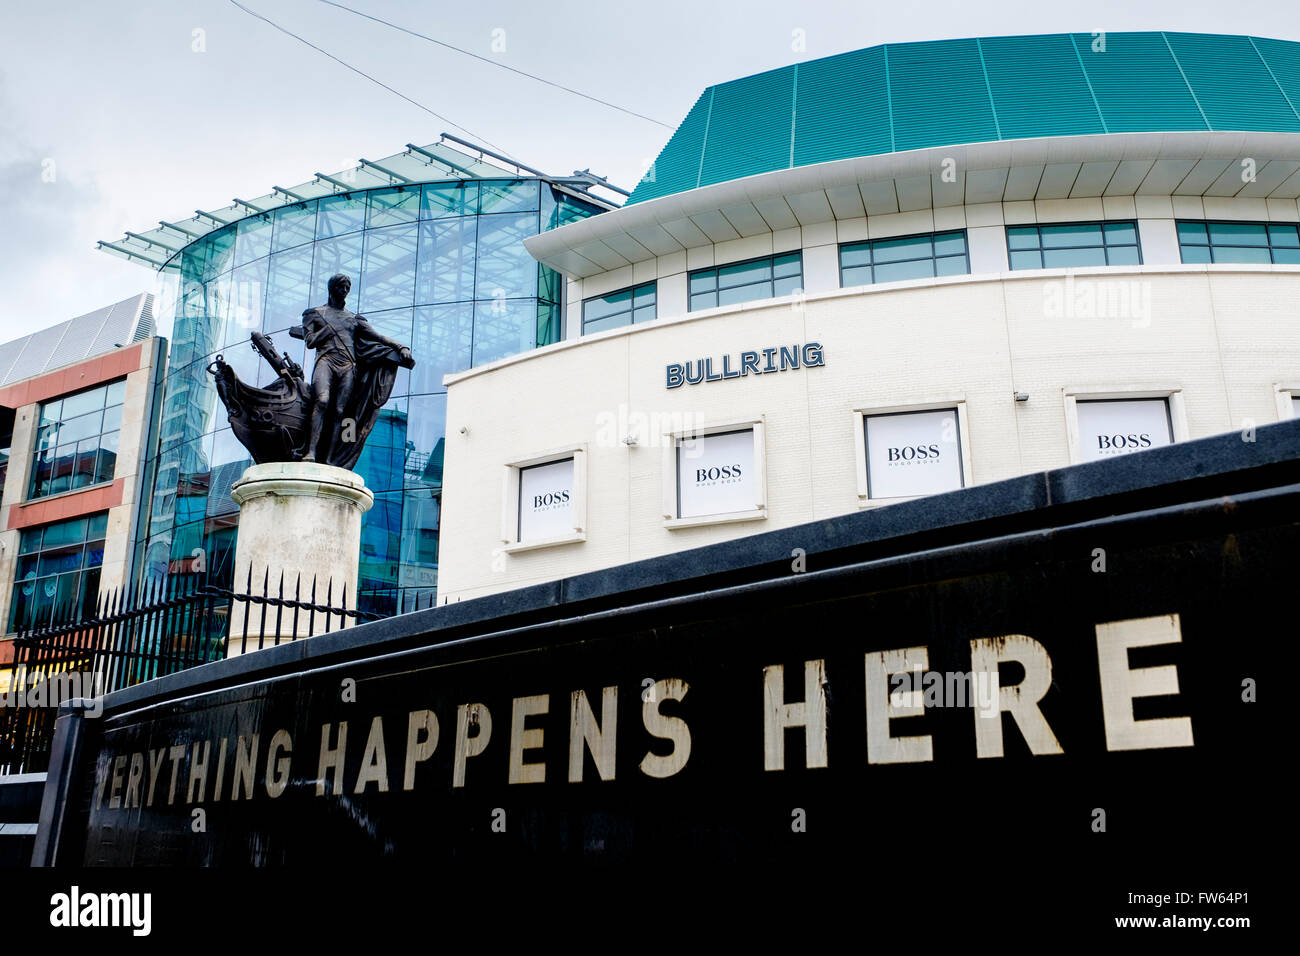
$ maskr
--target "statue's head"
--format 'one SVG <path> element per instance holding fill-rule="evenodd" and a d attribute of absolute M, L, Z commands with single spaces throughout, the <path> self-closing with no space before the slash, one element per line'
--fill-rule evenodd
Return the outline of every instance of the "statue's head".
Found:
<path fill-rule="evenodd" d="M 328 286 L 329 297 L 332 304 L 341 307 L 349 294 L 351 286 L 350 278 L 343 274 L 336 274 L 329 279 Z"/>

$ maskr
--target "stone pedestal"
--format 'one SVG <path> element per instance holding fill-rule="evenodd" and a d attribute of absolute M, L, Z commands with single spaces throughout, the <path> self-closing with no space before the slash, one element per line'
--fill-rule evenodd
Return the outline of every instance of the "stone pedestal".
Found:
<path fill-rule="evenodd" d="M 315 579 L 315 604 L 342 606 L 345 585 L 348 608 L 356 606 L 362 514 L 372 506 L 374 497 L 359 476 L 350 470 L 311 462 L 288 462 L 253 465 L 232 486 L 231 497 L 240 507 L 233 587 L 238 594 L 246 589 L 251 567 L 252 593 L 261 596 L 265 580 L 271 597 L 279 597 L 282 572 L 285 598 L 312 601 L 312 584 Z M 232 608 L 228 656 L 240 654 L 247 619 L 247 650 L 256 649 L 263 632 L 261 606 L 235 601 Z M 295 627 L 293 609 L 284 608 L 279 619 L 280 642 L 325 631 L 326 614 L 299 611 Z M 263 647 L 275 644 L 276 607 L 267 606 Z M 330 631 L 355 623 L 336 614 L 329 621 Z"/>

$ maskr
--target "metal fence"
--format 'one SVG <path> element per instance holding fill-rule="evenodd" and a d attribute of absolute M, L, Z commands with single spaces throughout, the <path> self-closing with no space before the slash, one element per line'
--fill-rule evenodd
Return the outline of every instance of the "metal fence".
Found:
<path fill-rule="evenodd" d="M 76 697 L 90 698 L 213 661 L 321 633 L 378 616 L 349 607 L 346 584 L 336 598 L 333 583 L 304 582 L 299 574 L 288 594 L 283 572 L 274 586 L 268 570 L 256 589 L 250 571 L 242 593 L 208 583 L 205 575 L 174 575 L 136 589 L 102 594 L 93 619 L 56 614 L 51 623 L 16 635 L 11 690 L 0 694 L 0 774 L 46 771 L 59 702 Z"/>

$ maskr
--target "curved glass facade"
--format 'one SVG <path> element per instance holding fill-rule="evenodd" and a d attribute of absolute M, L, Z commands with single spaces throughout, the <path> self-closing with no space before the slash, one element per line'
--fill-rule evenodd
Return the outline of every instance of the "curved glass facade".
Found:
<path fill-rule="evenodd" d="M 523 238 L 601 211 L 536 179 L 460 179 L 353 191 L 286 206 L 234 222 L 184 247 L 163 269 L 165 285 L 174 291 L 174 325 L 147 523 L 140 522 L 136 566 L 144 577 L 204 570 L 213 584 L 231 585 L 238 514 L 229 487 L 252 462 L 230 429 L 207 368 L 218 353 L 247 381 L 266 386 L 275 375 L 249 344 L 250 333 L 259 329 L 310 372 L 312 358 L 288 332 L 308 307 L 326 302 L 328 277 L 341 271 L 353 279 L 348 305 L 386 335 L 411 345 L 417 365 L 401 372 L 356 467 L 376 498 L 363 523 L 358 604 L 366 610 L 392 614 L 400 600 L 436 591 L 445 413 L 444 375 L 561 339 L 562 277 L 533 260 L 522 244 Z"/>

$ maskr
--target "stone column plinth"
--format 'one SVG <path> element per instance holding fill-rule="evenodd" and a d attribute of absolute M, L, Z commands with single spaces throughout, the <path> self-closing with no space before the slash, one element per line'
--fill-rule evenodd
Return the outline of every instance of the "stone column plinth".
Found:
<path fill-rule="evenodd" d="M 252 593 L 260 596 L 268 579 L 270 596 L 278 598 L 282 573 L 285 598 L 310 602 L 315 580 L 315 603 L 341 606 L 345 587 L 349 609 L 356 606 L 362 514 L 373 505 L 374 496 L 355 472 L 314 462 L 286 462 L 253 465 L 232 485 L 231 496 L 240 509 L 233 587 L 240 594 L 246 589 L 251 567 Z M 247 650 L 256 649 L 263 631 L 261 606 L 235 601 L 232 606 L 228 657 L 241 653 L 247 615 Z M 282 610 L 278 624 L 281 641 L 325 631 L 326 614 L 300 611 L 295 625 L 292 608 Z M 267 607 L 263 647 L 274 644 L 276 628 L 276 608 Z M 329 623 L 330 631 L 355 623 L 333 614 Z"/>

